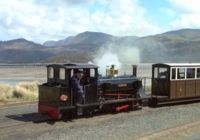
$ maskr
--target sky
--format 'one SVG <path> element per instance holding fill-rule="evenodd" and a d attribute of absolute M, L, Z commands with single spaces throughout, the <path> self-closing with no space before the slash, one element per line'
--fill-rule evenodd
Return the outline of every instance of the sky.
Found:
<path fill-rule="evenodd" d="M 200 29 L 200 7 L 199 9 L 200 1 L 198 0 L 0 0 L 0 40 L 8 40 L 20 38 L 24 38 L 35 42 L 42 43 L 48 40 L 58 40 L 66 38 L 69 36 L 73 36 L 85 31 L 102 32 L 118 36 L 144 36 L 157 34 L 177 29 L 187 28 Z"/>

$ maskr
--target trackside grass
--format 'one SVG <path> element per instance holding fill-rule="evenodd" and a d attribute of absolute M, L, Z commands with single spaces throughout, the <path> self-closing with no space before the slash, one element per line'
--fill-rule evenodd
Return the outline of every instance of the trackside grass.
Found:
<path fill-rule="evenodd" d="M 36 100 L 38 97 L 38 88 L 39 82 L 35 81 L 31 82 L 21 82 L 14 86 L 13 86 L 6 84 L 0 84 L 0 102 L 5 102 L 21 100 L 28 100 L 26 101 Z"/>

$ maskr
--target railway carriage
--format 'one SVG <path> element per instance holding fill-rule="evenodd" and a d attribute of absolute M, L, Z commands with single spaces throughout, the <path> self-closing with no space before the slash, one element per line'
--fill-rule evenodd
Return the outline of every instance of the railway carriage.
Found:
<path fill-rule="evenodd" d="M 152 91 L 150 101 L 150 103 L 154 105 L 171 103 L 191 101 L 200 100 L 200 63 L 161 63 L 159 64 L 153 64 L 152 67 Z"/>

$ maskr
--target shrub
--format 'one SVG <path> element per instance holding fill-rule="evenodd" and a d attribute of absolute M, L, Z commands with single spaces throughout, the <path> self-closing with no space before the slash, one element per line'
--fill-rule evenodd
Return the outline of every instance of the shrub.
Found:
<path fill-rule="evenodd" d="M 0 101 L 4 101 L 2 102 L 9 101 L 15 99 L 32 100 L 36 100 L 38 96 L 38 88 L 39 82 L 35 81 L 33 82 L 21 82 L 16 85 L 17 86 L 12 86 L 5 84 L 0 84 Z"/>
<path fill-rule="evenodd" d="M 13 94 L 14 97 L 17 98 L 21 98 L 27 100 L 32 100 L 37 99 L 38 95 L 38 87 L 39 83 L 35 81 L 36 82 L 22 82 L 18 84 L 14 87 Z"/>
<path fill-rule="evenodd" d="M 5 101 L 11 98 L 12 98 L 13 94 L 13 89 L 10 85 L 4 84 L 0 84 L 0 101 Z"/>

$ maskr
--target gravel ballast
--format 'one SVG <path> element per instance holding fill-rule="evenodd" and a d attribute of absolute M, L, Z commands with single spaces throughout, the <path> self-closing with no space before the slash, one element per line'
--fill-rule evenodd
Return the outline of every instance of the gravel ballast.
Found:
<path fill-rule="evenodd" d="M 195 103 L 193 104 L 181 105 L 156 108 L 150 108 L 146 107 L 141 110 L 121 113 L 115 114 L 108 114 L 100 115 L 89 118 L 85 118 L 75 119 L 67 121 L 48 122 L 38 123 L 27 122 L 25 125 L 1 128 L 0 133 L 0 139 L 16 139 L 16 137 L 22 139 L 37 139 L 41 140 L 45 139 L 53 140 L 57 139 L 84 140 L 103 140 L 112 139 L 117 140 L 126 139 L 126 140 L 139 138 L 161 131 L 175 127 L 183 125 L 200 120 L 200 103 Z M 29 114 L 31 112 L 30 108 L 28 111 L 28 106 L 19 106 L 19 108 L 15 107 L 15 111 L 18 110 L 18 114 L 20 114 L 20 107 L 23 114 L 26 108 Z M 12 109 L 7 108 L 10 116 Z M 37 109 L 32 108 L 33 112 Z M 6 119 L 5 111 L 3 111 Z"/>

